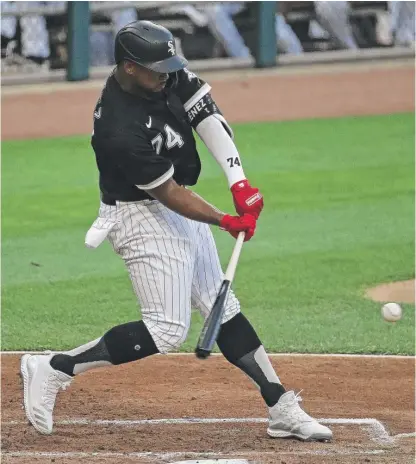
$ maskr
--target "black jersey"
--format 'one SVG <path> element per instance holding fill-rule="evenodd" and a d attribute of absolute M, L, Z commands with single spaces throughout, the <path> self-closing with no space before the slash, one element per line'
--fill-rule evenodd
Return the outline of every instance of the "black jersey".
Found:
<path fill-rule="evenodd" d="M 180 185 L 194 185 L 199 177 L 201 166 L 192 129 L 206 116 L 219 111 L 209 94 L 210 86 L 186 69 L 185 69 L 170 75 L 166 87 L 163 91 L 150 96 L 145 94 L 141 97 L 123 91 L 113 73 L 108 79 L 95 108 L 94 115 L 94 129 L 91 143 L 95 153 L 100 176 L 100 189 L 104 198 L 122 201 L 134 201 L 151 198 L 145 191 L 159 186 L 171 177 Z"/>

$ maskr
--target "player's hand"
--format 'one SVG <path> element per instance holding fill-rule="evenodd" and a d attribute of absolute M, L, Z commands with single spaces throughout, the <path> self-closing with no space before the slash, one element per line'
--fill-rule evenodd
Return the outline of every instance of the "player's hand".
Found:
<path fill-rule="evenodd" d="M 253 215 L 245 214 L 242 216 L 238 216 L 224 215 L 220 223 L 220 228 L 229 232 L 234 238 L 238 237 L 239 232 L 244 231 L 245 233 L 245 237 L 244 241 L 250 240 L 253 236 L 255 232 L 256 224 L 256 220 Z"/>
<path fill-rule="evenodd" d="M 231 186 L 231 190 L 233 197 L 235 208 L 238 214 L 241 216 L 244 214 L 252 214 L 257 220 L 262 210 L 264 205 L 263 197 L 257 188 L 253 188 L 249 183 L 247 179 L 236 183 Z"/>

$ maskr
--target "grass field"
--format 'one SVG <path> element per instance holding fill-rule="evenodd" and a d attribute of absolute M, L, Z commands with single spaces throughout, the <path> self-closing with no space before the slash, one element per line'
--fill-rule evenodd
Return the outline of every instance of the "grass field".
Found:
<path fill-rule="evenodd" d="M 282 352 L 414 353 L 414 306 L 404 305 L 404 319 L 392 326 L 380 318 L 380 305 L 363 298 L 364 288 L 383 282 L 408 279 L 414 277 L 414 116 L 409 114 L 386 116 L 238 125 L 234 127 L 246 174 L 263 193 L 266 205 L 253 240 L 244 247 L 234 286 L 245 313 L 253 323 L 268 350 Z M 95 161 L 88 137 L 5 142 L 2 146 L 2 249 L 2 349 L 66 349 L 96 338 L 113 325 L 138 318 L 137 306 L 124 265 L 107 243 L 93 252 L 84 247 L 85 232 L 96 217 L 99 199 Z M 208 200 L 227 211 L 232 211 L 232 203 L 223 174 L 202 146 L 203 173 L 196 190 Z M 226 264 L 233 245 L 232 237 L 219 230 L 214 230 L 222 262 Z M 201 323 L 199 315 L 194 314 L 190 335 L 183 349 L 192 351 Z"/>

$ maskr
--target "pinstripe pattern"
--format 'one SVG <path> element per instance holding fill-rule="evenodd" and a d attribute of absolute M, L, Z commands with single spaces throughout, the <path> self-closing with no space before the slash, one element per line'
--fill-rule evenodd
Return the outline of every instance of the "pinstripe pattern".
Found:
<path fill-rule="evenodd" d="M 222 281 L 223 276 L 213 236 L 208 225 L 189 220 L 168 209 L 156 200 L 145 200 L 131 203 L 117 202 L 117 206 L 109 206 L 101 203 L 99 217 L 110 219 L 117 223 L 108 236 L 110 243 L 126 264 L 135 293 L 141 308 L 142 317 L 160 352 L 165 353 L 179 347 L 185 340 L 189 329 L 191 317 L 191 303 L 206 319 L 214 302 Z M 240 311 L 239 303 L 232 291 L 228 300 L 223 322 L 228 321 Z"/>
<path fill-rule="evenodd" d="M 210 227 L 206 224 L 200 223 L 198 229 L 198 242 L 199 246 L 197 251 L 196 260 L 192 285 L 192 306 L 196 308 L 200 311 L 204 318 L 207 318 L 220 288 L 224 275 L 222 271 L 214 239 Z M 237 314 L 240 310 L 240 304 L 233 291 L 230 290 L 225 314 L 222 322 L 225 323 Z"/>

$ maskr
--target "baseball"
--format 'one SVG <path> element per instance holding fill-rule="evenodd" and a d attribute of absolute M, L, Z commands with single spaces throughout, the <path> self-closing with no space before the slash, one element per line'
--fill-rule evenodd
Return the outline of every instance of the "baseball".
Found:
<path fill-rule="evenodd" d="M 395 322 L 401 319 L 402 315 L 402 309 L 400 305 L 396 303 L 386 303 L 382 308 L 381 312 L 384 319 L 385 320 L 389 322 Z"/>

